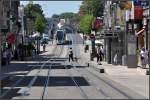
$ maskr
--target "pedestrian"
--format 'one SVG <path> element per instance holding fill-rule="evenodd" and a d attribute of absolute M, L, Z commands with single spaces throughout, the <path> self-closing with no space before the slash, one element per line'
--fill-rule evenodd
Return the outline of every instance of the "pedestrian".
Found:
<path fill-rule="evenodd" d="M 142 68 L 146 68 L 146 66 L 148 63 L 148 51 L 143 47 L 140 52 L 140 56 L 141 60 Z"/>
<path fill-rule="evenodd" d="M 32 58 L 35 58 L 36 52 L 34 48 L 32 51 Z"/>
<path fill-rule="evenodd" d="M 114 56 L 114 64 L 117 65 L 118 63 L 118 53 L 117 50 Z"/>
<path fill-rule="evenodd" d="M 85 49 L 84 47 L 85 54 L 89 49 L 89 47 L 88 42 L 89 42 L 86 38 L 85 43 Z"/>
<path fill-rule="evenodd" d="M 45 53 L 46 45 L 46 44 L 43 44 L 43 50 Z"/>
<path fill-rule="evenodd" d="M 150 66 L 150 49 L 148 52 L 148 66 Z"/>
<path fill-rule="evenodd" d="M 73 61 L 74 61 L 73 58 L 73 53 L 72 48 L 70 48 L 69 53 L 69 63 L 71 59 Z"/>
<path fill-rule="evenodd" d="M 103 65 L 101 63 L 103 54 L 102 53 L 101 48 L 100 50 L 100 46 L 98 46 L 96 51 L 97 53 L 97 62 L 99 65 Z"/>
<path fill-rule="evenodd" d="M 102 57 L 102 61 L 104 58 L 104 49 L 102 45 L 101 47 Z"/>
<path fill-rule="evenodd" d="M 6 50 L 7 54 L 7 59 L 9 65 L 10 63 L 10 62 L 13 56 L 12 52 L 10 48 L 9 48 Z"/>
<path fill-rule="evenodd" d="M 3 65 L 7 65 L 7 54 L 6 50 L 4 50 L 2 55 L 3 57 L 2 56 L 3 61 L 2 59 L 3 62 Z"/>

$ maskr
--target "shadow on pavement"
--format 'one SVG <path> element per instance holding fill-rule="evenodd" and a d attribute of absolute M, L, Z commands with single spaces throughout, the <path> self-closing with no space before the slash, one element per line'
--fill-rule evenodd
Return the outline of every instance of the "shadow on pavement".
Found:
<path fill-rule="evenodd" d="M 50 78 L 48 86 L 76 86 L 70 76 L 54 76 L 50 77 Z M 22 80 L 24 81 L 20 81 L 22 82 L 15 87 L 24 87 L 28 86 L 30 82 L 31 82 L 34 77 L 35 76 L 27 76 Z M 47 76 L 38 76 L 36 80 L 33 85 L 34 86 L 40 86 L 40 87 L 44 86 L 45 82 L 47 78 Z M 86 79 L 83 78 L 85 77 L 81 77 L 75 76 L 73 77 L 75 81 L 76 81 L 79 86 L 89 86 L 89 84 L 86 80 Z M 17 76 L 13 79 L 16 80 L 18 80 L 23 77 L 21 76 Z M 7 87 L 8 87 L 12 86 L 8 84 Z"/>
<path fill-rule="evenodd" d="M 51 59 L 50 64 L 53 60 L 53 55 L 46 55 L 48 56 L 42 55 L 40 55 L 36 57 L 31 59 L 32 60 L 24 61 L 13 61 L 9 64 L 11 65 L 4 66 L 1 68 L 0 79 L 1 81 L 5 76 L 14 75 L 16 74 L 14 72 L 22 71 L 28 71 L 33 70 L 33 67 L 33 66 L 37 66 L 40 67 L 39 65 L 41 65 L 47 61 L 47 60 Z M 60 61 L 64 61 L 68 58 L 57 58 L 59 57 L 55 58 L 56 63 L 58 61 L 62 62 Z M 9 74 L 12 73 L 13 72 L 13 73 L 15 74 Z M 34 65 L 32 66 L 29 65 Z"/>
<path fill-rule="evenodd" d="M 17 92 L 22 88 L 15 88 L 11 90 L 7 95 L 2 98 L 3 99 L 7 99 L 8 100 L 9 99 L 13 99 L 13 97 L 21 96 L 21 94 Z M 2 90 L 1 94 L 2 93 L 6 91 L 10 89 L 2 89 Z"/>

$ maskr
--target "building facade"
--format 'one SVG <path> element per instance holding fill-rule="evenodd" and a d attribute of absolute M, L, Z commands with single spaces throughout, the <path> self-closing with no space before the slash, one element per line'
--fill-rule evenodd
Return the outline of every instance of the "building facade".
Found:
<path fill-rule="evenodd" d="M 10 7 L 9 9 L 10 5 L 9 7 L 10 1 L 11 0 L 1 0 L 0 3 L 1 4 L 0 7 L 1 7 L 0 12 L 1 13 L 0 16 L 1 14 L 0 19 L 1 25 L 0 23 L 1 27 L 0 25 L 1 33 L 1 50 L 3 50 L 6 44 L 6 37 L 9 30 L 9 19 L 8 21 L 9 17 L 9 11 Z"/>
<path fill-rule="evenodd" d="M 107 1 L 105 2 L 104 15 L 104 22 L 105 24 L 104 29 L 105 31 L 104 32 L 106 57 L 106 61 L 109 63 L 113 63 L 113 58 L 117 50 L 118 56 L 118 63 L 121 64 L 126 65 L 129 67 L 137 67 L 137 66 L 139 62 L 139 50 L 144 47 L 148 50 L 150 50 L 149 47 L 149 24 L 148 26 L 149 20 L 149 5 L 150 7 L 149 1 L 145 1 L 145 0 L 139 2 L 133 0 L 129 1 L 125 1 L 121 2 L 117 1 Z"/>
<path fill-rule="evenodd" d="M 122 64 L 122 58 L 124 51 L 124 37 L 123 39 L 124 35 L 124 15 L 123 15 L 124 13 L 119 7 L 117 2 L 110 1 L 106 1 L 105 3 L 104 20 L 105 25 L 104 28 L 104 37 L 103 37 L 105 42 L 104 45 L 105 43 L 104 47 L 106 52 L 106 56 L 105 58 L 108 63 L 112 63 L 113 65 L 114 61 L 113 59 L 116 53 L 118 54 L 118 63 L 121 64 Z"/>
<path fill-rule="evenodd" d="M 8 35 L 11 33 L 17 33 L 18 27 L 18 23 L 17 25 L 18 19 L 18 7 L 20 3 L 19 1 L 7 0 L 1 0 L 1 5 L 2 3 L 1 9 L 2 7 L 1 12 L 1 21 L 2 19 L 1 23 L 2 22 L 1 26 L 2 24 L 1 28 L 2 42 L 1 41 L 2 46 L 1 48 L 2 50 L 8 47 L 8 40 L 7 42 L 8 38 Z"/>

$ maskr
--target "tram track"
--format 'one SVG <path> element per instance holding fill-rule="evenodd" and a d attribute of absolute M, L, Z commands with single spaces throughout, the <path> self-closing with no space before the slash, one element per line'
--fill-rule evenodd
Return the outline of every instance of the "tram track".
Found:
<path fill-rule="evenodd" d="M 24 94 L 20 97 L 23 98 L 28 95 L 29 95 L 29 93 L 33 85 L 36 81 L 37 79 L 40 75 L 40 73 L 45 66 L 41 66 L 40 70 L 39 70 L 30 82 L 26 88 L 26 90 L 25 88 L 23 92 L 22 90 L 22 94 Z M 54 51 L 54 56 L 53 57 L 49 59 L 47 63 L 51 62 L 51 65 L 50 63 L 47 77 L 49 76 L 50 70 L 52 68 L 50 68 L 53 64 L 53 63 L 55 60 L 54 61 L 55 57 L 56 57 L 60 55 L 59 53 L 57 56 L 57 51 L 58 53 L 57 49 L 59 49 L 57 45 L 55 51 L 54 49 L 55 53 Z M 45 84 L 43 87 L 45 88 Z M 47 78 L 46 81 L 48 80 Z"/>
<path fill-rule="evenodd" d="M 86 74 L 87 72 L 94 77 L 95 77 L 100 81 L 101 81 L 107 85 L 108 86 L 115 90 L 117 92 L 124 96 L 125 98 L 129 99 L 133 99 L 131 96 L 119 89 L 112 84 L 103 79 L 92 72 L 85 68 L 86 73 L 85 71 Z M 96 84 L 92 83 L 91 82 L 92 86 L 94 86 L 95 87 L 97 91 L 98 91 L 102 94 L 104 95 L 105 99 L 111 99 L 111 96 L 110 96 L 101 89 L 98 89 Z M 86 77 L 89 77 L 84 75 L 82 74 L 84 73 L 79 70 L 77 70 L 77 67 L 72 64 L 71 64 L 75 70 L 79 73 L 80 73 L 80 75 L 86 79 Z M 72 36 L 70 36 L 71 40 L 73 41 L 72 44 L 73 45 L 78 42 L 74 40 Z M 79 65 L 80 65 L 79 62 L 75 62 Z"/>
<path fill-rule="evenodd" d="M 70 78 L 71 78 L 75 85 L 79 89 L 80 93 L 84 99 L 88 99 L 88 96 L 80 86 L 77 81 L 75 80 L 74 76 L 68 71 L 68 74 L 69 74 Z M 65 67 L 65 69 L 69 69 L 66 66 L 64 66 Z M 64 64 L 65 65 L 65 64 Z"/>
<path fill-rule="evenodd" d="M 27 78 L 27 76 L 32 70 L 33 69 L 37 66 L 32 66 L 31 68 L 27 73 L 14 83 L 12 84 L 8 84 L 12 87 L 9 87 L 9 89 L 5 91 L 5 92 L 0 95 L 0 98 L 5 98 L 8 93 L 12 91 L 11 90 L 15 89 L 15 87 L 21 83 L 25 78 L 26 76 Z M 50 63 L 48 62 L 52 59 L 48 59 L 47 61 L 42 64 L 39 70 L 36 74 L 36 76 L 32 79 L 27 87 L 28 87 L 28 91 L 29 89 L 35 81 L 37 77 L 35 77 L 39 74 L 37 73 L 41 73 L 40 72 L 47 63 Z M 57 47 L 56 45 L 54 48 L 54 51 L 56 51 Z M 35 65 L 41 64 L 42 61 L 39 61 L 39 63 Z M 25 91 L 21 94 L 27 93 L 27 91 Z M 27 68 L 26 67 L 26 69 L 27 69 Z M 4 86 L 4 88 L 5 88 L 5 87 Z"/>
<path fill-rule="evenodd" d="M 48 98 L 47 97 L 48 92 L 47 88 L 49 84 L 50 77 L 51 67 L 54 65 L 52 64 L 48 66 L 50 67 L 49 68 L 46 80 L 44 86 L 41 98 L 39 98 L 43 100 Z M 61 57 L 60 56 L 62 53 L 64 48 L 61 44 L 61 50 L 59 54 L 58 53 L 57 57 Z M 55 60 L 55 56 L 52 61 L 54 62 Z"/>
<path fill-rule="evenodd" d="M 66 61 L 64 61 L 64 70 L 65 68 L 67 71 L 67 73 L 70 78 L 74 84 L 78 89 L 80 93 L 80 95 L 83 97 L 81 98 L 88 99 L 88 97 L 86 93 L 84 91 L 80 86 L 79 84 L 71 73 L 67 67 L 67 64 L 65 64 Z M 49 99 L 48 97 L 47 99 L 48 95 L 48 86 L 50 83 L 49 84 L 50 80 L 50 74 L 52 73 L 50 73 L 52 65 L 49 67 L 48 75 L 47 73 L 47 79 L 45 83 L 45 84 L 41 98 L 42 100 Z"/>

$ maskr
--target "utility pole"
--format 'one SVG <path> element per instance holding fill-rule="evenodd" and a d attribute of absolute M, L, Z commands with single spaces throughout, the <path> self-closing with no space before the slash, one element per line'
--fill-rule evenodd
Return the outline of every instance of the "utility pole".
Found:
<path fill-rule="evenodd" d="M 10 11 L 9 9 L 10 13 L 9 18 L 9 25 L 10 29 L 9 27 L 9 32 L 12 32 L 12 24 L 13 24 L 12 20 L 13 16 L 12 11 L 12 0 L 10 0 L 9 5 L 10 9 L 9 7 Z"/>
<path fill-rule="evenodd" d="M 1 58 L 2 54 L 1 53 L 1 41 L 2 43 L 1 38 L 2 36 L 1 29 L 3 22 L 2 16 L 3 18 L 2 14 L 3 14 L 2 6 L 3 8 L 2 4 L 3 6 L 3 0 L 1 0 L 0 3 L 0 73 L 1 71 L 1 64 L 2 66 Z M 2 91 L 1 87 L 0 88 L 0 95 L 1 93 L 1 89 Z M 0 86 L 1 86 L 1 81 L 0 82 Z"/>
<path fill-rule="evenodd" d="M 21 29 L 22 41 L 22 45 L 24 42 L 24 6 L 22 5 L 18 8 L 19 10 L 19 14 L 21 25 Z"/>
<path fill-rule="evenodd" d="M 150 65 L 150 0 L 149 2 L 149 15 L 148 19 L 149 17 L 148 26 L 148 45 L 149 57 L 148 62 L 149 60 L 149 67 Z"/>
<path fill-rule="evenodd" d="M 149 15 L 148 28 L 148 42 L 149 46 L 148 47 L 150 52 L 150 0 L 149 2 Z"/>

